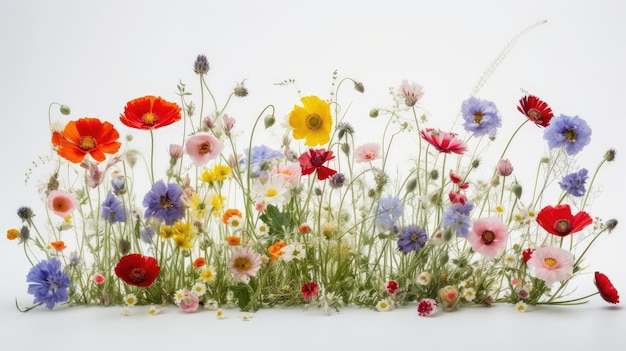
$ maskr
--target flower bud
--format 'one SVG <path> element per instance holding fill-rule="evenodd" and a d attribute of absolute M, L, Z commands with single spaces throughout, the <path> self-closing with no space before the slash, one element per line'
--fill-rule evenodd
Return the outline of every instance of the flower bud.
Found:
<path fill-rule="evenodd" d="M 64 115 L 70 115 L 70 107 L 66 105 L 61 105 L 60 108 L 60 113 Z"/>
<path fill-rule="evenodd" d="M 434 169 L 432 170 L 431 170 L 429 174 L 431 179 L 434 180 L 438 179 L 439 174 L 438 171 L 439 170 Z"/>
<path fill-rule="evenodd" d="M 498 162 L 497 167 L 498 171 L 500 175 L 505 177 L 511 175 L 514 169 L 511 163 L 508 159 L 502 159 Z"/>
<path fill-rule="evenodd" d="M 471 164 L 473 168 L 478 168 L 478 167 L 480 164 L 480 160 L 476 159 L 474 159 Z"/>
<path fill-rule="evenodd" d="M 372 109 L 371 109 L 369 113 L 369 117 L 374 118 L 378 117 L 379 115 L 379 109 L 375 108 L 374 108 Z"/>
<path fill-rule="evenodd" d="M 248 95 L 248 91 L 246 87 L 243 85 L 245 80 L 240 83 L 237 83 L 237 84 L 234 89 L 234 95 L 238 97 L 244 97 Z"/>
<path fill-rule="evenodd" d="M 609 162 L 612 162 L 615 158 L 616 150 L 614 149 L 609 149 L 604 155 L 604 159 Z"/>
<path fill-rule="evenodd" d="M 417 178 L 410 179 L 406 186 L 406 192 L 409 193 L 414 191 L 417 185 Z"/>
<path fill-rule="evenodd" d="M 511 190 L 518 200 L 521 198 L 522 192 L 522 186 L 518 183 L 516 183 L 512 185 Z"/>
<path fill-rule="evenodd" d="M 500 179 L 497 175 L 493 177 L 490 182 L 491 186 L 496 187 L 500 184 Z"/>
<path fill-rule="evenodd" d="M 264 118 L 264 123 L 265 129 L 267 129 L 273 126 L 275 122 L 275 118 L 273 114 L 269 115 L 266 115 Z"/>
<path fill-rule="evenodd" d="M 354 81 L 354 88 L 357 92 L 361 93 L 364 93 L 365 89 L 363 83 Z"/>
<path fill-rule="evenodd" d="M 617 226 L 618 222 L 616 219 L 612 219 L 608 221 L 607 221 L 605 225 L 606 225 L 607 230 L 610 232 Z"/>
<path fill-rule="evenodd" d="M 201 75 L 206 74 L 209 70 L 209 64 L 206 56 L 204 55 L 198 55 L 195 62 L 194 63 L 194 72 Z"/>
<path fill-rule="evenodd" d="M 348 156 L 350 155 L 350 145 L 347 143 L 343 143 L 342 142 L 341 147 L 342 152 Z"/>

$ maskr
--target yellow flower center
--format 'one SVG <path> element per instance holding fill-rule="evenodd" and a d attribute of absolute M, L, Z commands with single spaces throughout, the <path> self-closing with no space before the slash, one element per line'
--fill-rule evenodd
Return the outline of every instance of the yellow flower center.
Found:
<path fill-rule="evenodd" d="M 271 188 L 266 191 L 266 197 L 270 198 L 275 197 L 278 193 L 277 189 Z"/>
<path fill-rule="evenodd" d="M 482 121 L 483 117 L 483 115 L 481 111 L 475 111 L 474 114 L 474 123 L 478 124 Z"/>
<path fill-rule="evenodd" d="M 82 150 L 88 151 L 96 147 L 97 143 L 96 139 L 90 136 L 84 136 L 80 139 L 79 146 Z"/>
<path fill-rule="evenodd" d="M 564 135 L 566 139 L 567 140 L 571 142 L 576 141 L 577 135 L 574 129 L 573 128 L 569 128 L 565 131 Z"/>
<path fill-rule="evenodd" d="M 155 125 L 158 120 L 158 116 L 155 114 L 151 112 L 146 112 L 142 117 L 142 122 L 146 125 Z"/>
<path fill-rule="evenodd" d="M 549 267 L 551 268 L 555 266 L 558 263 L 556 259 L 548 257 L 544 259 L 544 263 Z"/>
<path fill-rule="evenodd" d="M 322 120 L 318 114 L 308 114 L 306 117 L 306 124 L 308 129 L 313 130 L 317 130 L 321 128 L 322 124 Z"/>
<path fill-rule="evenodd" d="M 481 235 L 481 237 L 484 243 L 486 244 L 490 244 L 495 240 L 496 236 L 492 231 L 486 230 Z"/>

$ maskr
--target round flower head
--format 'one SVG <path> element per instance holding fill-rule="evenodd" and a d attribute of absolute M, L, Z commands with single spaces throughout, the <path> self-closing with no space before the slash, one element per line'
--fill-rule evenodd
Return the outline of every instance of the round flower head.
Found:
<path fill-rule="evenodd" d="M 262 264 L 261 255 L 248 246 L 244 247 L 238 246 L 233 249 L 231 257 L 228 264 L 230 270 L 241 282 L 248 283 L 251 277 L 255 277 Z"/>
<path fill-rule="evenodd" d="M 497 167 L 498 171 L 500 175 L 505 177 L 511 175 L 514 169 L 511 163 L 508 159 L 502 159 L 498 162 Z"/>
<path fill-rule="evenodd" d="M 358 146 L 354 151 L 355 161 L 360 163 L 363 162 L 370 162 L 377 159 L 381 157 L 380 153 L 381 149 L 380 144 L 376 143 L 369 143 Z"/>
<path fill-rule="evenodd" d="M 424 94 L 423 87 L 415 82 L 410 83 L 406 80 L 402 80 L 399 89 L 399 93 L 400 97 L 404 98 L 404 101 L 407 106 L 410 107 L 414 106 L 421 98 Z"/>
<path fill-rule="evenodd" d="M 309 152 L 304 152 L 299 158 L 299 160 L 302 172 L 302 175 L 307 175 L 311 174 L 315 171 L 317 171 L 317 178 L 320 180 L 324 180 L 328 178 L 336 173 L 336 171 L 325 166 L 323 164 L 335 158 L 332 151 L 323 149 L 309 149 Z"/>
<path fill-rule="evenodd" d="M 145 218 L 155 218 L 164 221 L 167 225 L 171 225 L 180 219 L 185 215 L 185 210 L 182 198 L 183 190 L 175 183 L 169 183 L 167 186 L 161 179 L 153 185 L 151 190 L 146 194 L 143 200 L 143 204 L 146 208 L 145 214 Z"/>
<path fill-rule="evenodd" d="M 424 245 L 427 239 L 426 232 L 421 228 L 415 225 L 409 225 L 402 229 L 398 234 L 398 241 L 397 243 L 398 249 L 404 253 L 407 253 L 411 251 L 419 251 Z"/>
<path fill-rule="evenodd" d="M 479 137 L 487 134 L 490 137 L 494 137 L 497 131 L 497 128 L 501 127 L 501 119 L 498 110 L 493 102 L 472 97 L 462 102 L 462 112 L 464 120 L 465 120 L 464 127 L 466 131 L 473 133 L 474 136 Z"/>
<path fill-rule="evenodd" d="M 202 166 L 206 165 L 208 161 L 217 158 L 224 147 L 223 144 L 216 138 L 208 133 L 200 132 L 188 138 L 185 145 L 185 152 L 189 155 L 196 166 Z"/>
<path fill-rule="evenodd" d="M 191 313 L 197 310 L 199 305 L 199 297 L 194 294 L 186 289 L 183 289 L 181 293 L 181 297 L 179 301 L 178 300 L 178 305 L 183 312 Z"/>
<path fill-rule="evenodd" d="M 318 286 L 315 282 L 311 281 L 312 282 L 307 282 L 302 285 L 301 290 L 302 295 L 305 300 L 308 300 L 317 295 L 318 291 Z"/>
<path fill-rule="evenodd" d="M 552 120 L 548 127 L 544 131 L 544 139 L 548 141 L 548 145 L 551 149 L 554 148 L 563 147 L 568 155 L 573 156 L 579 153 L 586 145 L 590 143 L 592 131 L 584 120 L 577 116 L 572 117 L 562 114 L 552 119 Z"/>
<path fill-rule="evenodd" d="M 48 208 L 54 213 L 62 218 L 66 218 L 69 214 L 75 210 L 78 205 L 78 202 L 74 196 L 74 195 L 62 190 L 56 190 L 49 193 L 47 200 L 48 204 Z"/>
<path fill-rule="evenodd" d="M 581 211 L 574 215 L 572 213 L 569 204 L 561 204 L 554 207 L 550 206 L 544 207 L 537 215 L 536 221 L 540 224 L 540 226 L 550 233 L 554 235 L 563 237 L 580 231 L 593 222 L 592 218 L 588 213 Z"/>
<path fill-rule="evenodd" d="M 130 285 L 141 287 L 146 287 L 151 285 L 157 277 L 160 271 L 160 269 L 155 258 L 138 254 L 129 254 L 120 258 L 114 270 L 116 275 L 126 283 Z"/>
<path fill-rule="evenodd" d="M 113 154 L 117 152 L 121 146 L 121 143 L 117 141 L 119 134 L 112 124 L 108 122 L 102 122 L 97 118 L 82 118 L 76 121 L 70 121 L 65 127 L 63 131 L 57 131 L 53 132 L 51 141 L 57 151 L 58 155 L 74 163 L 78 163 L 82 162 L 86 155 L 90 155 L 95 161 L 101 162 L 106 159 L 105 154 Z"/>
<path fill-rule="evenodd" d="M 71 286 L 69 277 L 61 266 L 61 262 L 55 257 L 51 257 L 50 259 L 41 261 L 30 269 L 26 280 L 30 283 L 28 286 L 28 293 L 34 295 L 34 303 L 44 303 L 48 309 L 52 309 L 57 303 L 65 302 L 69 299 L 68 290 Z"/>
<path fill-rule="evenodd" d="M 303 106 L 295 105 L 289 116 L 289 123 L 293 130 L 293 135 L 294 139 L 305 139 L 305 145 L 310 146 L 324 145 L 330 141 L 330 134 L 333 122 L 329 104 L 315 96 L 306 96 L 301 99 Z"/>
<path fill-rule="evenodd" d="M 422 138 L 432 145 L 440 152 L 447 153 L 451 153 L 462 154 L 466 151 L 467 147 L 463 141 L 457 137 L 457 134 L 434 129 L 432 128 L 426 128 L 421 131 Z"/>
<path fill-rule="evenodd" d="M 491 217 L 489 218 L 482 218 L 475 221 L 472 229 L 467 238 L 473 250 L 487 257 L 494 258 L 500 254 L 504 249 L 506 245 L 508 234 L 507 226 L 500 220 L 496 217 Z"/>
<path fill-rule="evenodd" d="M 427 298 L 423 298 L 425 299 L 420 300 L 417 307 L 418 315 L 426 317 L 431 315 L 435 312 L 436 308 L 436 301 L 433 299 Z"/>
<path fill-rule="evenodd" d="M 545 127 L 549 125 L 553 115 L 551 108 L 545 102 L 534 96 L 530 95 L 531 96 L 525 96 L 519 100 L 519 106 L 517 107 L 518 111 L 525 115 L 527 118 L 538 126 Z"/>
<path fill-rule="evenodd" d="M 569 194 L 576 197 L 582 197 L 586 191 L 585 187 L 585 183 L 588 177 L 587 173 L 588 173 L 587 169 L 583 168 L 577 172 L 566 175 L 559 184 L 562 190 L 566 191 Z"/>
<path fill-rule="evenodd" d="M 120 121 L 125 125 L 132 128 L 145 130 L 156 129 L 169 125 L 181 119 L 181 108 L 175 103 L 169 102 L 159 97 L 149 95 L 129 101 L 124 108 L 124 112 L 120 117 Z"/>
<path fill-rule="evenodd" d="M 555 283 L 571 277 L 573 273 L 573 255 L 569 252 L 560 248 L 545 246 L 547 247 L 539 247 L 534 250 L 527 264 L 534 276 L 545 281 L 547 287 L 551 287 Z"/>

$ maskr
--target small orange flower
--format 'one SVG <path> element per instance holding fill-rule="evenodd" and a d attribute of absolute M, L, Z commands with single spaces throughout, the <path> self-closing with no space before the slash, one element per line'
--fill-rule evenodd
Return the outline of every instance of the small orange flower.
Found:
<path fill-rule="evenodd" d="M 240 245 L 241 241 L 241 240 L 239 237 L 235 236 L 227 236 L 226 239 L 227 243 L 231 246 L 236 246 Z"/>
<path fill-rule="evenodd" d="M 61 251 L 65 249 L 66 247 L 65 243 L 62 241 L 55 241 L 50 243 L 50 246 L 56 250 L 57 251 Z"/>
<path fill-rule="evenodd" d="M 159 97 L 152 96 L 148 95 L 140 98 L 134 99 L 128 102 L 124 109 L 124 114 L 120 115 L 120 121 L 125 125 L 132 128 L 145 130 L 156 129 L 169 125 L 181 119 L 181 108 L 175 103 L 169 102 Z"/>
<path fill-rule="evenodd" d="M 8 240 L 14 240 L 18 238 L 20 233 L 20 232 L 18 229 L 12 228 L 8 230 L 6 236 Z"/>
<path fill-rule="evenodd" d="M 119 134 L 112 124 L 108 122 L 103 122 L 96 118 L 82 118 L 75 121 L 70 121 L 61 132 L 57 131 L 53 132 L 51 142 L 55 147 L 58 155 L 74 163 L 79 163 L 83 161 L 84 157 L 88 154 L 97 162 L 103 162 L 106 158 L 105 153 L 109 154 L 113 154 L 117 152 L 121 146 L 121 143 L 117 141 Z"/>
<path fill-rule="evenodd" d="M 243 218 L 243 216 L 241 212 L 237 209 L 227 209 L 223 215 L 222 217 L 222 221 L 224 224 L 228 224 L 229 220 L 232 216 L 238 216 L 241 218 Z"/>
<path fill-rule="evenodd" d="M 287 245 L 284 241 L 280 241 L 275 243 L 268 248 L 268 253 L 270 254 L 271 258 L 272 261 L 279 260 L 277 259 L 285 253 L 282 251 L 281 250 Z"/>
<path fill-rule="evenodd" d="M 206 259 L 203 257 L 199 257 L 193 261 L 193 265 L 194 269 L 197 269 L 206 265 Z"/>

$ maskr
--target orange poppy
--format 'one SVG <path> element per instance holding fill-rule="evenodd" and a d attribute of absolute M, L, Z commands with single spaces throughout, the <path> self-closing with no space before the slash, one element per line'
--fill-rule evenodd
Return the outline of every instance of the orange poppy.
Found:
<path fill-rule="evenodd" d="M 157 129 L 171 124 L 181 119 L 181 108 L 175 103 L 169 102 L 159 97 L 152 96 L 148 95 L 140 98 L 134 99 L 128 102 L 124 108 L 124 112 L 120 117 L 120 121 L 125 125 L 132 128 L 148 130 L 149 129 Z"/>
<path fill-rule="evenodd" d="M 193 266 L 196 270 L 197 269 L 206 265 L 206 259 L 203 257 L 199 257 L 193 261 Z"/>
<path fill-rule="evenodd" d="M 55 241 L 50 243 L 50 246 L 56 250 L 57 251 L 61 251 L 65 249 L 66 247 L 65 243 L 62 241 Z"/>
<path fill-rule="evenodd" d="M 241 241 L 242 240 L 238 237 L 234 236 L 228 236 L 225 238 L 229 246 L 235 246 L 240 245 Z"/>
<path fill-rule="evenodd" d="M 280 241 L 275 243 L 268 248 L 268 252 L 271 256 L 271 260 L 279 260 L 277 259 L 285 253 L 281 250 L 287 245 L 284 241 Z"/>
<path fill-rule="evenodd" d="M 84 157 L 88 154 L 97 162 L 103 162 L 106 158 L 105 153 L 112 154 L 116 153 L 122 145 L 117 141 L 119 134 L 112 124 L 108 122 L 103 122 L 96 118 L 82 118 L 75 121 L 70 121 L 61 132 L 54 132 L 52 136 L 52 144 L 56 147 L 58 155 L 74 163 L 79 163 L 83 161 Z"/>

